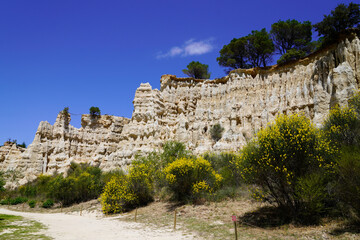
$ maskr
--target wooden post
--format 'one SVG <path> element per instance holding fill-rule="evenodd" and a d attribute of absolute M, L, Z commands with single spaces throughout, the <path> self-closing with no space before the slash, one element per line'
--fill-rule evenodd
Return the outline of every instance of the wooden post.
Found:
<path fill-rule="evenodd" d="M 63 204 L 64 203 L 60 202 L 61 208 L 61 214 L 63 210 Z"/>
<path fill-rule="evenodd" d="M 80 211 L 80 216 L 82 216 L 82 206 L 81 204 Z"/>
<path fill-rule="evenodd" d="M 236 221 L 234 221 L 235 233 L 235 240 L 238 240 L 237 233 L 237 226 Z"/>
<path fill-rule="evenodd" d="M 135 223 L 137 219 L 137 207 L 135 210 Z"/>
<path fill-rule="evenodd" d="M 24 207 L 25 203 L 23 203 L 22 206 L 22 210 L 24 213 Z"/>
<path fill-rule="evenodd" d="M 174 211 L 174 231 L 176 228 L 176 208 Z"/>

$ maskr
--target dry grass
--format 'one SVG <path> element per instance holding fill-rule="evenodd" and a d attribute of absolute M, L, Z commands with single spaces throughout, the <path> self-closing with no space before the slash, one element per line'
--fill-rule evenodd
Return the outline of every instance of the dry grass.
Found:
<path fill-rule="evenodd" d="M 199 239 L 234 239 L 234 225 L 230 218 L 233 214 L 237 216 L 238 220 L 238 239 L 360 239 L 360 230 L 356 226 L 346 225 L 345 221 L 339 220 L 323 219 L 322 224 L 315 226 L 299 226 L 285 220 L 272 208 L 266 204 L 255 202 L 246 198 L 222 201 L 220 202 L 208 202 L 198 205 L 182 205 L 174 203 L 157 201 L 133 211 L 122 214 L 120 214 L 118 219 L 122 221 L 135 221 L 135 212 L 137 212 L 137 221 L 157 228 L 173 229 L 174 225 L 174 212 L 176 209 L 176 229 L 188 233 L 196 233 Z M 100 203 L 96 200 L 92 200 L 84 203 L 61 209 L 59 206 L 50 210 L 41 208 L 33 209 L 25 208 L 24 211 L 45 212 L 61 212 L 75 214 L 94 214 L 102 216 Z M 10 209 L 22 210 L 22 206 L 11 206 Z"/>
<path fill-rule="evenodd" d="M 280 223 L 274 214 L 268 212 L 269 206 L 245 199 L 231 200 L 219 202 L 207 203 L 200 205 L 178 205 L 173 203 L 159 202 L 155 202 L 145 207 L 137 209 L 137 221 L 140 222 L 165 228 L 173 228 L 174 224 L 174 211 L 176 208 L 177 216 L 177 228 L 185 232 L 195 232 L 200 238 L 207 239 L 234 239 L 234 225 L 230 217 L 234 214 L 242 221 L 248 218 L 251 212 L 256 216 L 262 213 L 267 216 L 274 217 L 263 224 L 255 224 L 238 222 L 238 238 L 241 239 L 360 239 L 360 232 L 353 227 L 345 226 L 343 221 L 327 220 L 325 219 L 321 225 L 317 226 L 297 226 L 291 223 Z M 135 214 L 135 210 L 123 215 L 123 220 L 134 221 Z"/>

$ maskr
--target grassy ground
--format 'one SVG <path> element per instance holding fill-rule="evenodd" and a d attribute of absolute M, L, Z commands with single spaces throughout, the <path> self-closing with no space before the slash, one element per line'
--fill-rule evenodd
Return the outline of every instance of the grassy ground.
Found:
<path fill-rule="evenodd" d="M 238 239 L 339 239 L 360 239 L 360 230 L 355 227 L 348 226 L 340 220 L 328 220 L 324 219 L 321 225 L 315 226 L 297 226 L 290 223 L 280 222 L 272 212 L 270 207 L 245 199 L 224 201 L 217 203 L 206 203 L 202 205 L 179 205 L 161 202 L 156 202 L 123 215 L 123 219 L 133 222 L 137 211 L 137 222 L 140 222 L 172 229 L 174 226 L 174 213 L 176 208 L 176 229 L 180 229 L 185 232 L 196 232 L 199 238 L 208 239 L 235 239 L 234 226 L 231 216 L 236 215 L 238 220 L 237 225 Z"/>
<path fill-rule="evenodd" d="M 41 234 L 41 230 L 45 229 L 43 225 L 35 221 L 25 219 L 19 216 L 0 214 L 0 239 L 8 240 L 11 239 L 24 239 L 28 240 L 33 239 L 35 240 L 42 239 L 46 240 L 51 238 L 45 236 L 45 235 Z"/>

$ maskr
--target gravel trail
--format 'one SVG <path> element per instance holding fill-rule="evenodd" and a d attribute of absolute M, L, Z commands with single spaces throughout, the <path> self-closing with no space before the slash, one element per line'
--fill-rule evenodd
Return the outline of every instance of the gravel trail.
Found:
<path fill-rule="evenodd" d="M 156 240 L 170 240 L 195 239 L 194 235 L 186 235 L 180 231 L 173 231 L 169 229 L 155 229 L 155 227 L 148 227 L 143 224 L 134 222 L 127 222 L 119 220 L 119 217 L 99 217 L 89 214 L 83 216 L 61 213 L 41 213 L 19 212 L 0 208 L 0 213 L 20 216 L 37 221 L 48 227 L 42 233 L 57 240 L 118 240 L 122 239 L 131 240 Z"/>

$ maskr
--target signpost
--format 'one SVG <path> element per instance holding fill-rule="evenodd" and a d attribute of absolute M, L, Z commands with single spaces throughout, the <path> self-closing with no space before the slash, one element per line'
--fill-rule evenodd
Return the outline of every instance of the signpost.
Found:
<path fill-rule="evenodd" d="M 234 222 L 235 234 L 235 239 L 237 240 L 238 239 L 237 236 L 237 231 L 236 220 L 236 216 L 234 215 L 232 215 L 232 221 Z"/>
<path fill-rule="evenodd" d="M 176 230 L 176 208 L 174 211 L 174 230 Z"/>

